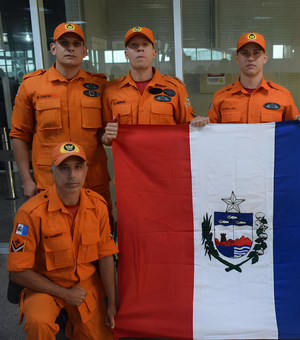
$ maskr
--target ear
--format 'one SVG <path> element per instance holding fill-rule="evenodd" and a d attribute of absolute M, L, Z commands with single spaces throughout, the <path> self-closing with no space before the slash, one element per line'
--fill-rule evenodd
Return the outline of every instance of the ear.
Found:
<path fill-rule="evenodd" d="M 128 61 L 129 58 L 128 55 L 127 50 L 124 51 L 125 57 Z"/>
<path fill-rule="evenodd" d="M 264 53 L 264 65 L 268 60 L 268 54 L 266 53 Z"/>
<path fill-rule="evenodd" d="M 238 52 L 235 56 L 235 61 L 238 65 L 239 64 L 238 59 Z"/>
<path fill-rule="evenodd" d="M 87 55 L 87 47 L 85 46 L 83 46 L 84 50 L 83 57 L 84 59 Z"/>
<path fill-rule="evenodd" d="M 54 42 L 50 44 L 50 50 L 53 56 L 54 55 L 55 57 L 56 53 L 56 45 Z"/>
<path fill-rule="evenodd" d="M 157 50 L 155 49 L 153 49 L 153 57 L 151 58 L 155 59 L 157 52 Z"/>

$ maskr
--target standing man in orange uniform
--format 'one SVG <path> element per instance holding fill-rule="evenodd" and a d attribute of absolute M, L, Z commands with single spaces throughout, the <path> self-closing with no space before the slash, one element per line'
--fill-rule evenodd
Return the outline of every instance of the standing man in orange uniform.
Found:
<path fill-rule="evenodd" d="M 154 36 L 152 31 L 145 27 L 134 27 L 127 32 L 125 36 L 125 55 L 130 63 L 130 70 L 127 76 L 110 82 L 106 88 L 103 95 L 103 120 L 106 127 L 105 132 L 102 137 L 103 144 L 110 145 L 112 140 L 116 138 L 118 126 L 117 123 L 112 123 L 114 118 L 119 117 L 119 124 L 157 124 L 162 125 L 185 124 L 191 123 L 198 126 L 206 125 L 209 121 L 208 118 L 200 117 L 194 118 L 194 114 L 185 87 L 172 77 L 162 75 L 152 66 L 152 62 L 156 55 Z"/>
<path fill-rule="evenodd" d="M 13 142 L 14 155 L 18 165 L 24 187 L 24 194 L 28 199 L 42 190 L 49 188 L 53 183 L 53 179 L 49 171 L 51 164 L 51 152 L 56 144 L 67 140 L 81 144 L 86 154 L 89 165 L 89 170 L 84 186 L 102 195 L 107 200 L 112 230 L 114 225 L 109 184 L 110 179 L 107 167 L 107 158 L 105 150 L 99 139 L 99 132 L 102 125 L 101 111 L 102 107 L 101 97 L 103 90 L 107 83 L 105 75 L 86 72 L 81 69 L 82 60 L 87 54 L 87 49 L 84 45 L 85 39 L 83 31 L 77 24 L 63 23 L 56 27 L 50 49 L 52 54 L 56 57 L 56 61 L 49 70 L 40 69 L 25 76 L 15 100 L 12 118 L 12 129 L 10 135 Z M 32 142 L 33 179 L 31 178 L 29 164 L 29 146 Z"/>
<path fill-rule="evenodd" d="M 213 99 L 208 115 L 211 123 L 260 123 L 275 122 L 287 120 L 293 120 L 298 117 L 298 112 L 290 92 L 285 88 L 270 81 L 266 81 L 263 76 L 263 65 L 268 61 L 268 55 L 266 52 L 266 46 L 264 37 L 260 34 L 256 33 L 246 33 L 240 37 L 237 43 L 237 50 L 235 60 L 240 68 L 240 77 L 236 82 L 224 87 L 215 93 Z"/>
<path fill-rule="evenodd" d="M 106 203 L 102 196 L 88 189 L 82 189 L 88 171 L 87 158 L 81 146 L 72 142 L 65 142 L 57 145 L 52 152 L 52 161 L 53 165 L 50 171 L 55 182 L 53 186 L 30 199 L 19 209 L 15 218 L 14 229 L 11 236 L 7 267 L 10 272 L 10 280 L 26 288 L 20 295 L 20 310 L 21 322 L 25 314 L 26 321 L 24 327 L 28 339 L 55 339 L 55 334 L 60 330 L 55 321 L 62 308 L 66 309 L 68 316 L 68 321 L 66 327 L 66 335 L 72 339 L 98 339 L 113 340 L 110 328 L 114 328 L 114 317 L 117 311 L 115 296 L 115 275 L 113 254 L 119 251 L 110 235 L 110 230 Z M 106 310 L 103 298 L 108 296 L 108 309 Z M 97 270 L 100 269 L 101 279 Z"/>

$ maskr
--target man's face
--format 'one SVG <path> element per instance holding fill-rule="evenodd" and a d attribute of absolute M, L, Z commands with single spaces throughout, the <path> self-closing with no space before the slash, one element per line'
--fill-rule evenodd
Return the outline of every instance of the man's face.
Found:
<path fill-rule="evenodd" d="M 56 186 L 59 196 L 64 196 L 68 194 L 72 194 L 78 192 L 79 192 L 85 181 L 86 176 L 88 168 L 87 164 L 81 157 L 75 156 L 71 156 L 62 161 L 56 168 L 55 172 L 51 169 L 50 171 L 55 181 Z"/>
<path fill-rule="evenodd" d="M 125 51 L 125 55 L 126 59 L 129 59 L 131 67 L 137 70 L 141 70 L 146 69 L 152 67 L 152 61 L 156 55 L 156 51 L 153 47 L 152 43 L 144 36 L 138 34 L 133 37 L 128 41 L 127 46 Z"/>
<path fill-rule="evenodd" d="M 84 45 L 83 41 L 77 34 L 73 33 L 65 33 L 56 41 L 50 45 L 51 53 L 56 56 L 56 63 L 65 68 L 76 67 L 81 66 L 82 60 L 87 54 L 87 49 Z"/>
<path fill-rule="evenodd" d="M 263 71 L 263 65 L 268 61 L 268 55 L 264 51 L 258 44 L 254 43 L 249 43 L 240 48 L 235 58 L 236 63 L 240 66 L 240 72 L 247 76 L 252 77 L 257 75 Z"/>

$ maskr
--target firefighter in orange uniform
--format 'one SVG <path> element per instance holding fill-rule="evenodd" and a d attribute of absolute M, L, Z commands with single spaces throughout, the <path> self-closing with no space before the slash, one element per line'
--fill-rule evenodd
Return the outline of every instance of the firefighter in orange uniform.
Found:
<path fill-rule="evenodd" d="M 266 81 L 263 76 L 263 65 L 267 62 L 268 58 L 266 51 L 265 39 L 261 34 L 255 33 L 246 33 L 240 37 L 237 43 L 237 50 L 235 58 L 236 63 L 240 66 L 240 77 L 236 82 L 224 87 L 215 93 L 213 99 L 208 115 L 211 123 L 263 123 L 299 119 L 298 112 L 290 92 L 285 88 L 270 81 Z"/>
<path fill-rule="evenodd" d="M 107 167 L 107 158 L 105 150 L 99 139 L 99 132 L 102 125 L 101 111 L 102 107 L 101 97 L 103 90 L 107 83 L 105 75 L 86 72 L 81 69 L 82 60 L 87 54 L 87 49 L 84 45 L 85 36 L 79 25 L 62 23 L 55 28 L 53 40 L 50 46 L 51 53 L 56 56 L 56 61 L 49 70 L 40 69 L 25 76 L 15 100 L 12 118 L 12 129 L 10 135 L 12 139 L 14 153 L 20 172 L 24 188 L 24 195 L 29 198 L 53 185 L 53 179 L 49 171 L 51 164 L 51 153 L 55 145 L 66 140 L 81 144 L 84 149 L 89 165 L 89 170 L 84 187 L 91 189 L 102 195 L 107 200 L 112 230 L 114 225 L 109 185 L 110 178 Z M 31 178 L 29 167 L 29 145 L 32 141 L 32 162 L 34 179 Z"/>
<path fill-rule="evenodd" d="M 102 197 L 91 190 L 82 188 L 88 170 L 87 159 L 82 147 L 72 142 L 65 142 L 58 145 L 53 149 L 51 174 L 56 182 L 53 186 L 30 199 L 18 211 L 15 219 L 14 228 L 10 241 L 10 252 L 8 256 L 8 269 L 10 273 L 10 280 L 26 288 L 20 293 L 20 310 L 21 320 L 25 314 L 26 321 L 24 327 L 27 334 L 27 339 L 55 339 L 55 334 L 60 330 L 55 321 L 61 309 L 65 308 L 68 314 L 68 321 L 66 327 L 66 335 L 72 339 L 112 339 L 112 334 L 110 328 L 114 328 L 114 317 L 116 313 L 115 288 L 115 278 L 113 254 L 119 251 L 111 238 L 106 203 Z M 108 300 L 108 307 L 107 312 L 103 299 L 107 294 Z M 98 272 L 98 264 L 100 271 L 101 279 Z"/>
<path fill-rule="evenodd" d="M 162 75 L 152 66 L 152 62 L 156 55 L 154 36 L 152 31 L 145 27 L 134 27 L 127 32 L 125 36 L 125 55 L 130 63 L 130 70 L 127 76 L 110 82 L 106 88 L 103 95 L 103 122 L 106 127 L 101 139 L 103 144 L 111 145 L 112 140 L 116 138 L 118 129 L 118 124 L 154 124 L 163 125 L 184 124 L 191 123 L 196 126 L 201 126 L 205 125 L 209 122 L 208 118 L 200 117 L 194 118 L 194 114 L 185 87 L 172 77 Z M 119 119 L 119 123 L 113 123 L 113 119 Z"/>

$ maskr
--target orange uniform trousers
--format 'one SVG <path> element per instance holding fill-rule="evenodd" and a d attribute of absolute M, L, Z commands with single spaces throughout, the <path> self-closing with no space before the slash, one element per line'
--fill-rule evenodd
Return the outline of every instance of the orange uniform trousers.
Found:
<path fill-rule="evenodd" d="M 67 304 L 58 303 L 56 299 L 50 295 L 34 292 L 30 290 L 25 290 L 22 294 L 20 304 L 20 308 L 26 319 L 24 329 L 27 334 L 27 339 L 34 340 L 56 340 L 56 335 L 59 331 L 59 326 L 55 322 L 62 308 L 66 309 L 68 316 L 68 321 L 66 327 L 66 334 L 70 339 L 87 340 L 112 340 L 113 336 L 109 327 L 105 325 L 104 320 L 106 313 L 106 307 L 103 300 L 98 303 L 97 308 L 93 312 L 91 318 L 84 324 L 81 319 L 78 308 Z"/>

